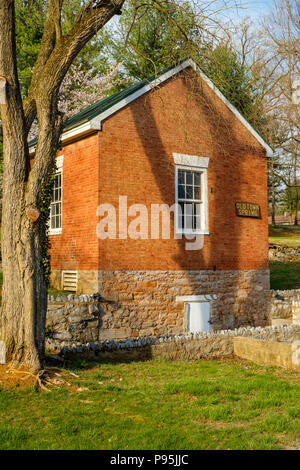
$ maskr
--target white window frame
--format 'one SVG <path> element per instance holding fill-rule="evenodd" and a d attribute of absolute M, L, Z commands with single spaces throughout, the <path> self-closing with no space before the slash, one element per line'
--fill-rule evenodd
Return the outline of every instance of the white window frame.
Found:
<path fill-rule="evenodd" d="M 208 202 L 207 179 L 207 170 L 209 162 L 209 157 L 204 157 L 173 153 L 175 167 L 175 228 L 176 234 L 183 234 L 196 235 L 198 234 L 209 235 L 208 224 Z M 191 229 L 183 228 L 178 226 L 178 220 L 179 216 L 178 211 L 179 206 L 178 195 L 178 171 L 180 169 L 193 171 L 197 171 L 201 173 L 201 193 L 200 214 L 200 221 L 201 227 L 198 229 Z"/>
<path fill-rule="evenodd" d="M 59 228 L 51 228 L 51 214 L 50 212 L 49 221 L 49 235 L 58 235 L 62 233 L 63 219 L 63 162 L 64 156 L 62 155 L 56 158 L 56 166 L 57 168 L 56 175 L 60 174 L 61 176 L 61 227 Z"/>

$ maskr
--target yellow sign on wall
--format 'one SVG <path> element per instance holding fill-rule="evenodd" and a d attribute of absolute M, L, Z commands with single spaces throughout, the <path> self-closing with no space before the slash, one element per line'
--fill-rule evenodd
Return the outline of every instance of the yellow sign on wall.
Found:
<path fill-rule="evenodd" d="M 260 211 L 260 207 L 258 204 L 246 202 L 238 202 L 235 204 L 236 208 L 236 215 L 238 216 L 245 217 L 260 218 L 261 216 Z"/>

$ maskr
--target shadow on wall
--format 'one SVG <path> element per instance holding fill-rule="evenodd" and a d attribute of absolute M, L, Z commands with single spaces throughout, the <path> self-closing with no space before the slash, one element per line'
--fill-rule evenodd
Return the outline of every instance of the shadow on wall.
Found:
<path fill-rule="evenodd" d="M 185 104 L 180 110 L 175 102 L 171 116 L 172 99 L 164 92 L 165 99 L 160 97 L 164 112 L 159 115 L 151 105 L 151 93 L 148 94 L 144 116 L 134 104 L 130 107 L 140 141 L 151 165 L 151 169 L 161 196 L 161 201 L 169 205 L 174 203 L 175 188 L 166 183 L 166 167 L 170 181 L 174 181 L 174 170 L 172 152 L 210 157 L 208 173 L 209 227 L 210 235 L 205 236 L 203 249 L 199 251 L 185 251 L 185 239 L 173 241 L 176 248 L 172 256 L 177 270 L 192 271 L 188 274 L 190 294 L 217 294 L 218 298 L 212 320 L 218 328 L 231 328 L 243 325 L 262 325 L 267 323 L 269 307 L 268 280 L 264 271 L 268 269 L 267 232 L 267 220 L 266 165 L 263 150 L 237 120 L 233 114 L 191 70 L 181 72 L 180 87 L 185 97 Z M 235 205 L 237 201 L 258 202 L 261 206 L 263 220 L 240 218 L 235 215 Z M 204 292 L 202 286 L 195 283 L 194 271 L 204 270 L 214 274 L 209 292 Z M 158 151 L 160 158 L 159 165 L 155 156 Z"/>

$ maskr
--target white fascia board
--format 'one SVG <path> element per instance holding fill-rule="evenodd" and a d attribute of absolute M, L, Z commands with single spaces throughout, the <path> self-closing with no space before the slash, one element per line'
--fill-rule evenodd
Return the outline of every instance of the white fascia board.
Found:
<path fill-rule="evenodd" d="M 66 131 L 62 133 L 61 138 L 62 142 L 77 136 L 93 130 L 101 130 L 101 121 L 98 116 L 92 120 Z M 30 155 L 35 153 L 36 149 L 36 145 L 29 148 L 29 153 Z"/>
<path fill-rule="evenodd" d="M 99 124 L 99 120 L 98 118 L 91 121 L 89 121 L 85 122 L 79 126 L 75 127 L 74 128 L 69 130 L 62 133 L 61 139 L 62 141 L 73 138 L 74 137 L 79 134 L 82 134 L 89 131 L 94 130 L 101 130 L 101 121 Z"/>

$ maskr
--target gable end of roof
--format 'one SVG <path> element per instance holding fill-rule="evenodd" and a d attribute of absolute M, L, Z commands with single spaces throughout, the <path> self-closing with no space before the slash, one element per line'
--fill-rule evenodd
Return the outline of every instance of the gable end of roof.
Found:
<path fill-rule="evenodd" d="M 233 105 L 229 101 L 192 59 L 188 59 L 175 66 L 171 67 L 160 75 L 151 77 L 147 80 L 139 82 L 116 94 L 101 100 L 78 113 L 67 121 L 61 138 L 62 142 L 93 131 L 101 130 L 102 121 L 106 119 L 144 94 L 188 67 L 192 67 L 194 70 L 213 91 L 239 120 L 267 152 L 267 156 L 271 156 L 274 152 L 270 146 L 259 134 Z M 36 139 L 29 143 L 31 153 L 35 152 Z"/>

